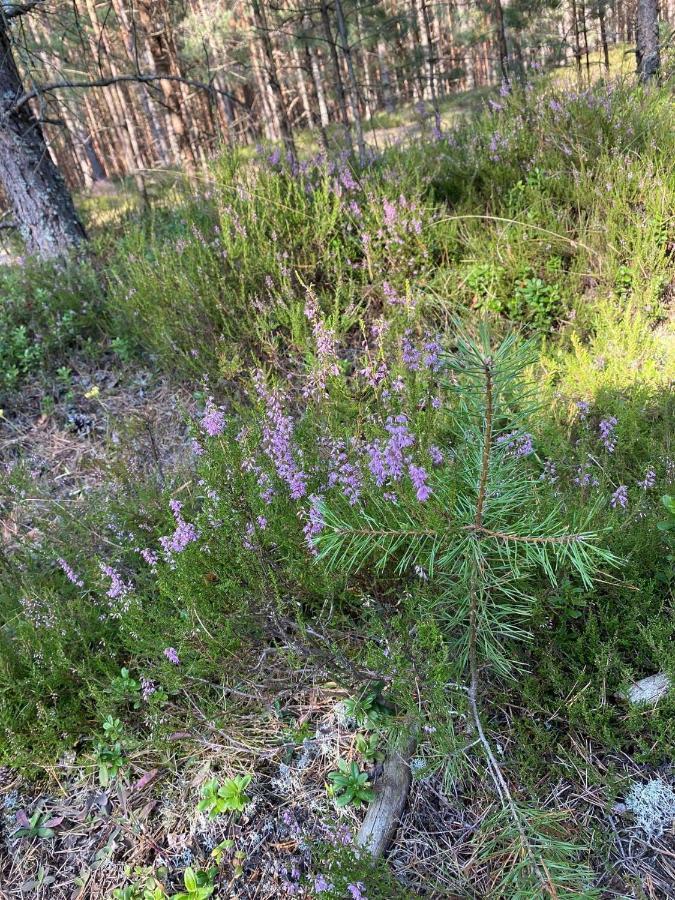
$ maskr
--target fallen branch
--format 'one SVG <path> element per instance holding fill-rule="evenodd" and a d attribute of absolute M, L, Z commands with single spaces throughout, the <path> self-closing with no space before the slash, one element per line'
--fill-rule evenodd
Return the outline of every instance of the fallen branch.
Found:
<path fill-rule="evenodd" d="M 383 774 L 375 786 L 375 798 L 368 807 L 365 818 L 356 837 L 357 845 L 367 850 L 374 859 L 381 858 L 393 840 L 408 799 L 412 779 L 410 767 L 410 760 L 417 744 L 417 733 L 411 735 L 403 748 L 392 752 L 385 761 Z"/>

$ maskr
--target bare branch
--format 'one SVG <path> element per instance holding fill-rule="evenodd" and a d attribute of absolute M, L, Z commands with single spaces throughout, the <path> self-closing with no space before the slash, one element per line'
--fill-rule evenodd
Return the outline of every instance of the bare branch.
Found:
<path fill-rule="evenodd" d="M 14 3 L 4 6 L 0 5 L 4 14 L 4 18 L 9 19 L 21 16 L 29 12 L 36 7 L 41 5 L 45 0 L 27 0 L 27 2 L 14 4 Z"/>
<path fill-rule="evenodd" d="M 7 113 L 16 111 L 35 98 L 64 89 L 84 89 L 101 88 L 124 82 L 150 84 L 160 81 L 176 81 L 213 94 L 217 94 L 228 97 L 232 101 L 247 108 L 246 104 L 230 93 L 207 83 L 177 75 L 150 74 L 139 73 L 105 77 L 90 81 L 64 80 L 37 86 L 21 95 L 3 111 Z"/>

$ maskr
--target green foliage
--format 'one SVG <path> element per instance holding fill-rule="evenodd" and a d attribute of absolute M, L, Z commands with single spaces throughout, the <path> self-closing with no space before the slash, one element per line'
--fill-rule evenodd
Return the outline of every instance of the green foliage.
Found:
<path fill-rule="evenodd" d="M 24 824 L 14 832 L 13 838 L 44 839 L 51 839 L 55 837 L 55 832 L 53 826 L 62 820 L 58 818 L 51 818 L 38 809 L 28 818 L 23 814 Z"/>
<path fill-rule="evenodd" d="M 351 763 L 343 759 L 338 759 L 338 771 L 330 772 L 328 777 L 334 791 L 336 806 L 341 807 L 352 805 L 358 807 L 371 801 L 374 795 L 369 783 L 369 774 L 361 771 L 357 763 L 353 761 Z"/>
<path fill-rule="evenodd" d="M 93 353 L 96 349 L 95 341 L 100 340 L 101 293 L 95 271 L 89 263 L 42 262 L 28 261 L 20 267 L 0 266 L 0 402 L 6 402 L 25 377 L 49 372 L 78 352 Z"/>
<path fill-rule="evenodd" d="M 251 799 L 245 792 L 253 778 L 251 774 L 227 778 L 222 784 L 215 778 L 205 783 L 202 788 L 202 798 L 197 807 L 199 811 L 205 812 L 212 818 L 227 812 L 242 812 Z"/>
<path fill-rule="evenodd" d="M 189 867 L 185 871 L 183 877 L 185 890 L 171 896 L 171 900 L 206 900 L 213 895 L 215 888 L 215 877 L 217 873 L 217 869 L 213 868 L 205 871 L 201 870 L 196 871 Z"/>

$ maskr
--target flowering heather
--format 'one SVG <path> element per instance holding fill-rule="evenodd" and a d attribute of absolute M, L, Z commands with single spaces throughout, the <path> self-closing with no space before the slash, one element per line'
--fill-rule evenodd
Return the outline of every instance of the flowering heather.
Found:
<path fill-rule="evenodd" d="M 151 696 L 156 692 L 157 688 L 155 683 L 152 679 L 148 679 L 142 676 L 141 681 L 141 691 L 142 699 L 146 702 L 148 702 Z"/>
<path fill-rule="evenodd" d="M 396 208 L 386 197 L 383 202 L 384 222 L 388 228 L 392 228 L 395 224 L 398 217 L 398 213 Z"/>
<path fill-rule="evenodd" d="M 385 443 L 377 441 L 369 445 L 366 449 L 369 458 L 368 465 L 370 471 L 379 487 L 383 486 L 389 479 L 396 481 L 400 480 L 404 473 L 406 459 L 403 452 L 414 444 L 415 439 L 408 428 L 406 415 L 399 415 L 395 417 L 388 417 L 385 428 L 390 434 L 389 440 Z"/>
<path fill-rule="evenodd" d="M 111 583 L 105 595 L 112 599 L 120 599 L 126 597 L 133 589 L 131 583 L 124 582 L 120 574 L 111 566 L 100 564 L 100 570 L 102 574 L 110 578 Z"/>
<path fill-rule="evenodd" d="M 619 485 L 612 495 L 610 502 L 611 507 L 615 509 L 621 507 L 619 508 L 625 509 L 628 503 L 627 486 L 623 485 Z"/>
<path fill-rule="evenodd" d="M 312 326 L 315 341 L 317 358 L 317 365 L 310 374 L 309 384 L 304 395 L 317 397 L 326 396 L 326 386 L 328 377 L 339 375 L 339 371 L 334 333 L 332 329 L 327 328 L 320 314 L 316 298 L 312 293 L 308 292 L 305 307 L 305 314 Z"/>
<path fill-rule="evenodd" d="M 303 529 L 306 542 L 310 550 L 314 554 L 318 553 L 314 545 L 314 540 L 323 529 L 325 524 L 321 513 L 320 506 L 322 498 L 318 495 L 312 494 L 310 497 L 310 506 L 307 512 L 307 521 Z"/>
<path fill-rule="evenodd" d="M 382 281 L 382 289 L 385 299 L 389 305 L 395 306 L 404 304 L 405 300 L 388 281 Z"/>
<path fill-rule="evenodd" d="M 84 585 L 83 581 L 78 577 L 70 565 L 63 559 L 60 557 L 57 561 L 69 581 L 77 587 L 83 587 Z"/>
<path fill-rule="evenodd" d="M 214 405 L 213 398 L 209 398 L 206 405 L 206 409 L 201 421 L 201 428 L 208 436 L 213 437 L 222 434 L 225 428 L 225 417 L 223 411 Z"/>
<path fill-rule="evenodd" d="M 431 490 L 427 484 L 428 474 L 424 468 L 415 466 L 410 464 L 408 468 L 408 473 L 416 493 L 417 499 L 421 502 L 425 502 L 431 495 Z"/>
<path fill-rule="evenodd" d="M 351 505 L 355 505 L 358 501 L 362 490 L 362 480 L 360 468 L 349 461 L 343 442 L 338 442 L 331 450 L 328 479 L 328 487 L 338 486 Z"/>
<path fill-rule="evenodd" d="M 437 338 L 433 337 L 428 337 L 423 344 L 423 349 L 424 353 L 423 360 L 424 366 L 435 372 L 439 370 L 441 366 L 440 356 L 441 354 L 441 345 Z"/>
<path fill-rule="evenodd" d="M 180 659 L 177 652 L 175 648 L 171 647 L 167 647 L 163 652 L 167 660 L 174 665 L 179 666 L 180 664 Z"/>
<path fill-rule="evenodd" d="M 652 469 L 648 469 L 643 480 L 637 482 L 638 486 L 644 490 L 648 490 L 654 487 L 656 482 L 656 472 Z"/>
<path fill-rule="evenodd" d="M 156 566 L 159 558 L 156 552 L 148 548 L 145 548 L 139 551 L 142 558 L 146 563 L 149 567 L 150 566 L 153 570 Z"/>
<path fill-rule="evenodd" d="M 191 442 L 191 447 L 192 453 L 196 456 L 201 456 L 205 453 L 203 446 L 195 438 Z"/>
<path fill-rule="evenodd" d="M 266 389 L 262 375 L 259 371 L 254 380 L 257 392 L 265 405 L 265 412 L 262 437 L 263 448 L 273 464 L 278 477 L 288 485 L 292 499 L 299 499 L 305 495 L 307 490 L 307 476 L 296 464 L 292 454 L 293 424 L 292 418 L 283 413 L 278 397 Z"/>
<path fill-rule="evenodd" d="M 199 533 L 195 526 L 191 523 L 186 522 L 182 516 L 181 512 L 183 504 L 179 501 L 175 500 L 171 500 L 169 505 L 176 521 L 176 527 L 172 535 L 160 537 L 159 541 L 166 555 L 170 557 L 173 554 L 182 552 L 191 543 L 197 541 L 199 537 Z"/>
<path fill-rule="evenodd" d="M 349 893 L 352 900 L 368 900 L 368 899 L 365 893 L 365 885 L 361 881 L 353 883 L 347 885 L 347 889 Z"/>
<path fill-rule="evenodd" d="M 333 884 L 327 880 L 323 874 L 320 874 L 315 877 L 314 884 L 314 891 L 318 894 L 328 892 L 333 890 Z"/>
<path fill-rule="evenodd" d="M 589 487 L 597 487 L 599 483 L 597 478 L 580 466 L 577 470 L 577 474 L 574 479 L 574 483 L 581 488 Z"/>
<path fill-rule="evenodd" d="M 526 457 L 532 454 L 534 450 L 532 435 L 525 433 L 524 435 L 514 431 L 508 434 L 497 437 L 497 443 L 506 445 L 508 455 L 518 458 Z"/>
<path fill-rule="evenodd" d="M 442 452 L 439 447 L 433 445 L 429 447 L 428 452 L 433 464 L 436 466 L 442 465 L 444 461 L 444 456 Z"/>
<path fill-rule="evenodd" d="M 409 371 L 417 371 L 420 367 L 421 353 L 415 346 L 411 339 L 412 330 L 408 329 L 404 332 L 401 343 L 402 356 L 401 357 L 404 364 Z"/>
<path fill-rule="evenodd" d="M 618 423 L 616 418 L 611 416 L 601 421 L 598 427 L 602 444 L 609 453 L 613 452 L 616 446 L 616 438 L 614 434 L 614 429 Z"/>

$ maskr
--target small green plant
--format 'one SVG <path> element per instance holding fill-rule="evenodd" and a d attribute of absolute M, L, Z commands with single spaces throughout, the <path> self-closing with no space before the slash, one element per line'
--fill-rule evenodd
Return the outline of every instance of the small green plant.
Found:
<path fill-rule="evenodd" d="M 355 740 L 355 749 L 367 762 L 381 762 L 384 758 L 384 754 L 378 749 L 379 741 L 379 736 L 376 732 L 368 735 L 357 734 Z"/>
<path fill-rule="evenodd" d="M 139 682 L 131 676 L 128 668 L 123 667 L 120 671 L 120 675 L 115 677 L 111 681 L 111 691 L 113 698 L 119 702 L 127 703 L 132 705 L 135 710 L 141 707 L 141 687 Z"/>
<path fill-rule="evenodd" d="M 344 807 L 351 804 L 358 807 L 371 801 L 374 795 L 369 783 L 369 777 L 366 772 L 362 772 L 356 762 L 339 759 L 338 764 L 338 771 L 329 773 L 328 777 L 331 783 L 337 807 Z"/>
<path fill-rule="evenodd" d="M 212 818 L 227 812 L 242 811 L 250 801 L 250 797 L 246 793 L 246 789 L 252 781 L 252 774 L 231 777 L 221 784 L 214 778 L 205 783 L 202 788 L 202 798 L 198 805 L 198 810 L 206 813 Z"/>
<path fill-rule="evenodd" d="M 359 727 L 368 730 L 374 730 L 381 728 L 389 713 L 388 709 L 379 701 L 379 691 L 376 689 L 367 691 L 359 697 L 354 697 L 344 700 L 342 704 L 345 716 L 354 720 Z"/>
<path fill-rule="evenodd" d="M 63 820 L 59 817 L 49 817 L 38 809 L 28 818 L 26 814 L 22 809 L 17 815 L 17 821 L 21 822 L 21 827 L 14 833 L 13 837 L 16 838 L 24 837 L 29 838 L 50 839 L 55 837 L 55 832 L 52 827 L 59 824 Z"/>
<path fill-rule="evenodd" d="M 205 900 L 213 895 L 215 889 L 215 878 L 218 870 L 214 867 L 207 870 L 195 870 L 189 867 L 185 870 L 183 877 L 185 890 L 171 896 L 171 900 Z"/>
<path fill-rule="evenodd" d="M 111 744 L 106 744 L 102 742 L 98 742 L 95 747 L 95 756 L 98 767 L 99 782 L 102 787 L 107 787 L 110 783 L 118 774 L 124 765 L 124 756 L 121 741 L 117 740 Z"/>
<path fill-rule="evenodd" d="M 108 715 L 103 722 L 103 730 L 106 737 L 109 741 L 114 742 L 120 741 L 123 733 L 123 726 L 121 720 Z"/>

